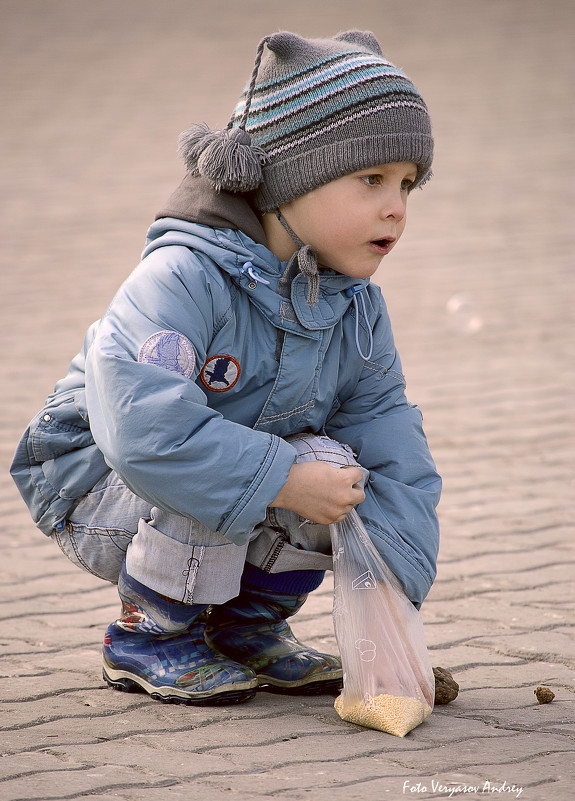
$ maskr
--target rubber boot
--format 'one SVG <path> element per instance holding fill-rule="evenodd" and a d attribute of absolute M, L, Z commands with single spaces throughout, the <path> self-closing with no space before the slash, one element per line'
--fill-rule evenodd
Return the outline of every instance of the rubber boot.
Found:
<path fill-rule="evenodd" d="M 240 593 L 236 598 L 211 609 L 206 628 L 206 641 L 215 649 L 252 669 L 257 676 L 259 686 L 275 692 L 298 694 L 310 694 L 331 693 L 342 688 L 342 667 L 338 657 L 318 652 L 297 640 L 286 621 L 299 610 L 307 598 L 307 594 L 291 595 L 243 584 Z"/>
<path fill-rule="evenodd" d="M 103 649 L 103 678 L 110 686 L 123 691 L 143 690 L 156 699 L 165 702 L 206 705 L 238 703 L 254 698 L 257 681 L 254 673 L 247 667 L 214 652 L 207 644 L 204 637 L 206 606 L 183 604 L 164 597 L 141 584 L 127 574 L 124 566 L 120 575 L 118 589 L 122 603 L 122 616 L 107 628 Z"/>

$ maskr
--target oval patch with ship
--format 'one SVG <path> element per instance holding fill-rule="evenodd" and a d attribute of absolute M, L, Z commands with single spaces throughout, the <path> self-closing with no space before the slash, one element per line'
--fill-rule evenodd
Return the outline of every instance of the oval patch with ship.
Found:
<path fill-rule="evenodd" d="M 146 339 L 138 352 L 138 362 L 152 364 L 173 372 L 177 372 L 188 378 L 192 376 L 196 361 L 196 355 L 192 344 L 189 339 L 177 332 L 167 330 L 155 333 Z"/>

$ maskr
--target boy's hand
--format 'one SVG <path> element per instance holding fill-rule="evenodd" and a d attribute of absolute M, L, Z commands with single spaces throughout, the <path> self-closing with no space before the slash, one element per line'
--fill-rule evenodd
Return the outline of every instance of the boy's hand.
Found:
<path fill-rule="evenodd" d="M 363 477 L 362 471 L 356 467 L 335 467 L 319 460 L 294 464 L 290 470 L 287 482 L 270 506 L 290 510 L 311 521 L 326 525 L 343 520 L 353 507 L 365 500 L 365 494 L 362 488 L 356 485 Z"/>

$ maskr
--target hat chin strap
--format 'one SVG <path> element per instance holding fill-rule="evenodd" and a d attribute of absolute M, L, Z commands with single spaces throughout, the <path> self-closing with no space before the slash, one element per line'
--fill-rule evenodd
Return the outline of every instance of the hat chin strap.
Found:
<path fill-rule="evenodd" d="M 298 248 L 291 257 L 285 272 L 286 277 L 291 275 L 293 265 L 296 258 L 299 270 L 308 279 L 308 291 L 306 301 L 308 305 L 317 305 L 319 298 L 319 285 L 320 281 L 318 269 L 317 255 L 314 249 L 309 245 L 305 245 L 293 230 L 279 209 L 275 209 L 275 214 L 278 220 L 292 239 Z"/>
<path fill-rule="evenodd" d="M 319 298 L 319 284 L 320 280 L 318 270 L 317 254 L 311 246 L 305 245 L 293 230 L 278 208 L 274 211 L 277 218 L 298 248 L 291 256 L 280 282 L 280 291 L 283 295 L 288 296 L 291 277 L 296 258 L 299 270 L 308 279 L 308 291 L 306 301 L 308 305 L 317 305 Z M 355 340 L 358 353 L 364 361 L 370 361 L 373 350 L 373 333 L 370 327 L 364 297 L 360 294 L 361 310 L 357 297 L 366 287 L 358 283 L 346 291 L 346 296 L 351 298 L 355 307 Z M 363 316 L 368 333 L 369 342 L 368 353 L 363 353 L 359 340 L 359 315 Z"/>

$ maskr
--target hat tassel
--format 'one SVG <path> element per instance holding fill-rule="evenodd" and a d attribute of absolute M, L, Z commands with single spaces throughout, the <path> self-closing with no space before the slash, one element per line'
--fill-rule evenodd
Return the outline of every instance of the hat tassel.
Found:
<path fill-rule="evenodd" d="M 260 42 L 247 94 L 244 112 L 238 126 L 233 128 L 231 120 L 226 130 L 213 131 L 204 123 L 195 124 L 179 138 L 179 154 L 183 159 L 188 170 L 194 175 L 200 175 L 210 180 L 217 191 L 225 190 L 236 193 L 248 192 L 258 188 L 263 178 L 262 168 L 268 158 L 264 149 L 251 143 L 251 138 L 245 129 L 249 112 L 257 75 L 265 45 L 269 36 Z"/>

